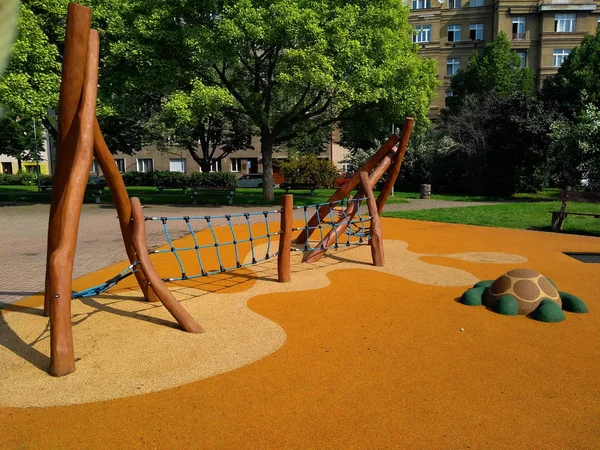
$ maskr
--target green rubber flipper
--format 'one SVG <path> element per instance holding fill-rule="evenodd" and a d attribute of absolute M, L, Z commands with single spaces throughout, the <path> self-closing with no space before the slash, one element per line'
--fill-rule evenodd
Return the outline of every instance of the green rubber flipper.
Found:
<path fill-rule="evenodd" d="M 477 288 L 472 288 L 466 291 L 462 296 L 459 303 L 470 306 L 481 306 L 483 303 L 483 295 L 486 289 L 485 287 L 475 287 Z"/>
<path fill-rule="evenodd" d="M 562 308 L 567 311 L 577 313 L 588 313 L 589 311 L 583 300 L 572 294 L 565 292 L 559 291 L 559 294 L 562 301 Z"/>
<path fill-rule="evenodd" d="M 531 313 L 531 317 L 536 320 L 544 322 L 559 322 L 564 320 L 565 316 L 562 310 L 558 304 L 549 299 L 543 299 L 540 303 L 538 307 Z"/>
<path fill-rule="evenodd" d="M 483 280 L 478 282 L 472 287 L 476 288 L 481 287 L 488 288 L 493 284 L 495 280 Z"/>
<path fill-rule="evenodd" d="M 495 307 L 495 311 L 500 314 L 505 315 L 518 315 L 518 305 L 517 301 L 515 297 L 511 295 L 503 295 L 497 299 Z"/>

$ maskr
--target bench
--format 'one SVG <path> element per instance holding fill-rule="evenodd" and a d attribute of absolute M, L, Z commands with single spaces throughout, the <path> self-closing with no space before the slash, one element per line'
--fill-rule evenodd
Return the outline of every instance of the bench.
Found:
<path fill-rule="evenodd" d="M 285 182 L 280 185 L 280 188 L 285 189 L 287 194 L 291 190 L 308 190 L 310 191 L 310 195 L 313 195 L 317 187 L 316 184 L 306 183 L 289 183 Z"/>
<path fill-rule="evenodd" d="M 86 184 L 85 196 L 91 195 L 94 199 L 94 203 L 99 204 L 101 203 L 101 197 L 107 185 L 106 183 L 96 183 L 92 184 Z M 41 191 L 45 192 L 53 189 L 52 184 L 41 184 L 40 187 Z"/>
<path fill-rule="evenodd" d="M 576 192 L 568 190 L 561 190 L 560 197 L 562 203 L 560 211 L 550 211 L 552 214 L 552 231 L 558 231 L 562 230 L 563 224 L 568 215 L 588 216 L 596 218 L 600 218 L 600 214 L 575 212 L 567 211 L 567 202 L 600 203 L 600 193 L 586 192 Z"/>
<path fill-rule="evenodd" d="M 192 193 L 190 196 L 193 205 L 197 205 L 197 198 L 205 196 L 212 197 L 219 196 L 224 197 L 226 196 L 228 200 L 228 205 L 232 205 L 234 195 L 236 188 L 234 185 L 229 187 L 200 187 L 192 188 Z"/>

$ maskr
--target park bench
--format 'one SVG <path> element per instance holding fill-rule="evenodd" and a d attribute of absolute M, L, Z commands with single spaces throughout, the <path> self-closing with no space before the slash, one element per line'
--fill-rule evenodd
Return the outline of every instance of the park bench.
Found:
<path fill-rule="evenodd" d="M 234 195 L 236 188 L 235 186 L 215 187 L 200 187 L 192 188 L 192 193 L 190 196 L 193 205 L 197 205 L 197 198 L 200 197 L 227 197 L 228 201 L 228 205 L 232 205 Z"/>
<path fill-rule="evenodd" d="M 287 194 L 291 190 L 309 190 L 311 195 L 313 195 L 317 187 L 316 184 L 306 183 L 289 183 L 285 182 L 280 185 L 280 188 L 285 189 Z"/>
<path fill-rule="evenodd" d="M 568 215 L 588 216 L 596 218 L 600 218 L 600 214 L 590 213 L 586 213 L 567 211 L 567 202 L 600 203 L 600 193 L 586 192 L 578 192 L 567 190 L 561 190 L 560 197 L 562 203 L 560 211 L 550 211 L 552 214 L 552 231 L 561 231 L 563 224 Z"/>
<path fill-rule="evenodd" d="M 94 203 L 99 204 L 101 203 L 101 198 L 104 192 L 107 185 L 106 183 L 90 183 L 86 185 L 85 196 L 92 196 L 94 200 Z M 44 192 L 52 190 L 52 184 L 45 183 L 40 185 L 40 190 Z"/>

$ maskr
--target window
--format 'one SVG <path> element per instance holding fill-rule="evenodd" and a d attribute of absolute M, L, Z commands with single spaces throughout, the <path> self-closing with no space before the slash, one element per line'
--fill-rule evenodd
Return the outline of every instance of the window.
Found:
<path fill-rule="evenodd" d="M 115 162 L 120 173 L 125 173 L 126 169 L 126 166 L 125 159 L 121 158 L 115 158 Z"/>
<path fill-rule="evenodd" d="M 471 0 L 470 3 L 470 7 L 483 7 L 484 5 L 484 0 Z"/>
<path fill-rule="evenodd" d="M 456 9 L 461 8 L 461 0 L 449 0 L 449 8 L 452 9 Z"/>
<path fill-rule="evenodd" d="M 428 9 L 431 7 L 430 4 L 430 0 L 412 0 L 412 9 Z"/>
<path fill-rule="evenodd" d="M 90 174 L 98 174 L 98 166 L 96 161 L 95 158 L 92 162 L 92 165 L 90 170 Z"/>
<path fill-rule="evenodd" d="M 460 67 L 460 58 L 448 58 L 447 61 L 447 74 L 448 76 L 455 75 Z"/>
<path fill-rule="evenodd" d="M 517 53 L 521 60 L 521 63 L 520 68 L 522 69 L 526 67 L 527 51 L 522 50 L 518 50 Z"/>
<path fill-rule="evenodd" d="M 526 17 L 513 17 L 512 22 L 512 32 L 513 40 L 521 40 L 525 39 L 525 29 Z"/>
<path fill-rule="evenodd" d="M 137 159 L 137 171 L 140 172 L 152 172 L 153 170 L 153 160 L 150 158 L 141 158 Z"/>
<path fill-rule="evenodd" d="M 240 158 L 231 158 L 231 172 L 241 172 L 242 170 L 243 164 L 243 160 Z"/>
<path fill-rule="evenodd" d="M 454 92 L 450 90 L 449 90 L 445 92 L 445 106 L 448 107 L 449 105 L 449 98 L 453 97 L 454 96 Z"/>
<path fill-rule="evenodd" d="M 570 53 L 570 50 L 566 49 L 554 49 L 553 52 L 553 67 L 560 67 L 564 61 Z"/>
<path fill-rule="evenodd" d="M 576 14 L 555 14 L 555 32 L 574 32 L 576 23 Z"/>
<path fill-rule="evenodd" d="M 449 25 L 448 28 L 448 41 L 451 42 L 456 42 L 460 41 L 461 37 L 461 26 L 459 25 Z"/>
<path fill-rule="evenodd" d="M 422 43 L 430 42 L 431 40 L 431 25 L 425 25 L 416 29 L 417 33 L 416 35 L 413 35 L 413 42 Z"/>
<path fill-rule="evenodd" d="M 483 40 L 483 24 L 471 24 L 470 26 L 470 30 L 469 39 L 472 41 L 479 41 Z"/>
<path fill-rule="evenodd" d="M 211 163 L 210 172 L 221 172 L 222 170 L 221 164 L 221 160 L 212 160 Z M 199 171 L 202 171 L 202 168 L 199 168 Z"/>
<path fill-rule="evenodd" d="M 187 166 L 186 162 L 187 162 L 185 158 L 174 158 L 169 160 L 169 170 L 172 172 L 183 172 L 183 173 L 187 172 Z"/>

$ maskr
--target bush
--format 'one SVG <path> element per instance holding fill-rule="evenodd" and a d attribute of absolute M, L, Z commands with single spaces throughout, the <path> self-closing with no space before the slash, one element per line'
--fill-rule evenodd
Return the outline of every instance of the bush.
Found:
<path fill-rule="evenodd" d="M 220 172 L 192 172 L 187 175 L 187 185 L 190 187 L 233 187 L 237 186 L 237 177 L 234 173 Z"/>
<path fill-rule="evenodd" d="M 37 184 L 37 174 L 34 172 L 20 172 L 17 174 L 0 174 L 0 185 L 19 185 L 28 186 Z M 44 175 L 41 176 L 44 177 Z"/>
<path fill-rule="evenodd" d="M 138 172 L 134 171 L 132 172 L 127 172 L 123 174 L 123 180 L 126 186 L 154 186 L 155 182 L 153 172 Z"/>
<path fill-rule="evenodd" d="M 292 159 L 288 162 L 281 162 L 281 170 L 286 182 L 297 184 L 314 184 L 319 188 L 331 188 L 337 180 L 341 177 L 339 170 L 328 160 L 324 159 L 320 159 L 313 155 L 299 157 Z"/>
<path fill-rule="evenodd" d="M 153 171 L 151 174 L 153 181 L 154 186 L 158 187 L 175 188 L 183 188 L 187 187 L 185 174 L 181 172 L 159 171 Z"/>

